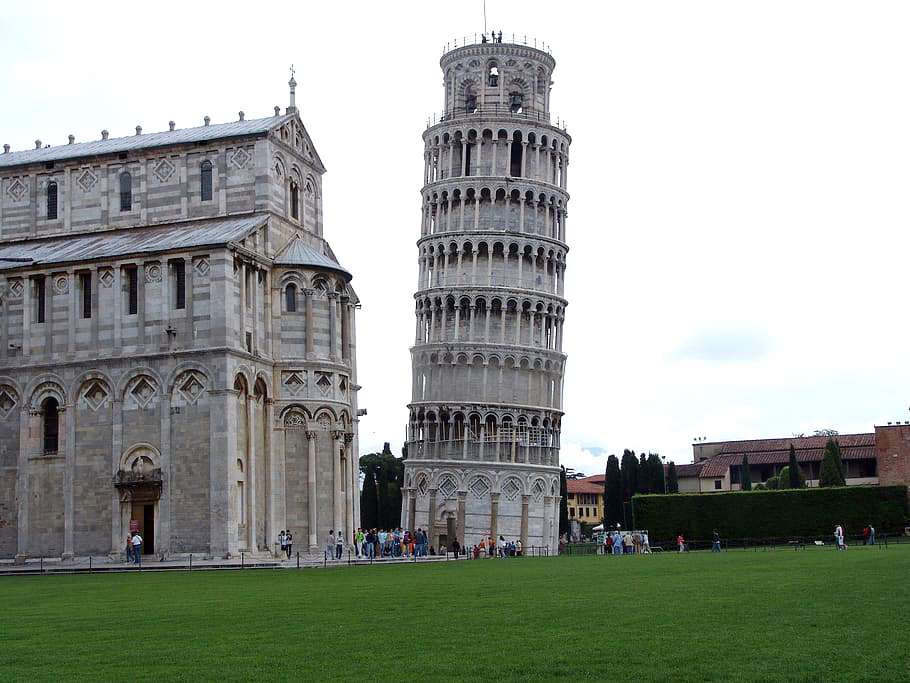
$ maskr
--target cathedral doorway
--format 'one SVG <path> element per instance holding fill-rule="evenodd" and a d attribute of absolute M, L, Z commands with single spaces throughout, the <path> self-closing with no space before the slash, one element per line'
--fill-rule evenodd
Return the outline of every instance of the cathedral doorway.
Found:
<path fill-rule="evenodd" d="M 142 502 L 136 501 L 132 503 L 131 519 L 130 523 L 132 528 L 134 521 L 138 523 L 138 531 L 143 540 L 142 549 L 142 555 L 152 555 L 155 551 L 155 506 L 154 502 Z"/>

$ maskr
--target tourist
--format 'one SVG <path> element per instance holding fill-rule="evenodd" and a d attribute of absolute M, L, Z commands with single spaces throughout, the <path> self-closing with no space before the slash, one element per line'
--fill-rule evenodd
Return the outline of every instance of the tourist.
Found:
<path fill-rule="evenodd" d="M 336 536 L 335 557 L 336 560 L 340 560 L 342 557 L 342 553 L 344 545 L 344 537 L 340 529 Z"/>
<path fill-rule="evenodd" d="M 142 538 L 138 532 L 133 532 L 131 540 L 133 551 L 134 561 L 136 564 L 141 566 L 141 552 Z"/>
<path fill-rule="evenodd" d="M 329 530 L 328 535 L 326 540 L 325 559 L 333 559 L 334 556 L 335 538 L 333 530 Z"/>
<path fill-rule="evenodd" d="M 486 545 L 484 537 L 481 538 L 477 547 L 478 551 L 478 556 L 482 555 L 485 556 L 486 554 Z"/>
<path fill-rule="evenodd" d="M 623 554 L 632 554 L 634 550 L 632 543 L 631 535 L 629 531 L 625 531 L 622 536 L 622 548 Z"/>
<path fill-rule="evenodd" d="M 618 531 L 614 531 L 612 539 L 613 551 L 614 555 L 622 555 L 622 538 L 620 532 Z"/>
<path fill-rule="evenodd" d="M 680 533 L 677 537 L 678 552 L 681 553 L 685 552 L 685 541 L 684 536 Z"/>
<path fill-rule="evenodd" d="M 716 529 L 713 532 L 713 542 L 711 550 L 712 553 L 717 552 L 721 552 L 720 541 L 720 537 Z"/>
<path fill-rule="evenodd" d="M 133 556 L 132 547 L 132 537 L 128 534 L 126 537 L 126 564 L 129 564 L 132 560 Z"/>
<path fill-rule="evenodd" d="M 522 546 L 520 538 L 516 543 L 515 545 L 516 553 L 517 557 L 522 555 Z"/>
<path fill-rule="evenodd" d="M 281 530 L 278 536 L 278 540 L 280 547 L 281 554 L 283 557 L 286 553 L 286 537 L 285 530 Z"/>
<path fill-rule="evenodd" d="M 835 528 L 834 534 L 835 538 L 836 550 L 840 550 L 844 549 L 844 532 L 843 527 L 838 523 Z"/>
<path fill-rule="evenodd" d="M 488 543 L 487 550 L 489 558 L 495 558 L 496 554 L 496 547 L 494 539 L 491 534 L 488 538 Z"/>
<path fill-rule="evenodd" d="M 632 536 L 633 550 L 634 554 L 641 554 L 642 550 L 642 537 L 640 531 L 635 531 Z"/>
<path fill-rule="evenodd" d="M 285 540 L 286 556 L 288 560 L 290 560 L 292 552 L 293 537 L 291 532 L 292 531 L 288 530 L 286 531 Z"/>
<path fill-rule="evenodd" d="M 869 544 L 871 545 L 875 545 L 875 531 L 874 527 L 870 523 L 869 528 L 870 532 L 869 539 Z"/>
<path fill-rule="evenodd" d="M 515 543 L 516 542 L 512 541 L 509 544 L 508 548 L 509 556 L 511 557 L 515 557 L 516 555 L 516 548 Z"/>
<path fill-rule="evenodd" d="M 503 536 L 500 534 L 499 541 L 499 547 L 500 557 L 503 558 L 507 557 L 507 544 Z"/>
<path fill-rule="evenodd" d="M 642 531 L 642 553 L 652 554 L 651 551 L 649 541 L 649 536 L 647 531 Z"/>

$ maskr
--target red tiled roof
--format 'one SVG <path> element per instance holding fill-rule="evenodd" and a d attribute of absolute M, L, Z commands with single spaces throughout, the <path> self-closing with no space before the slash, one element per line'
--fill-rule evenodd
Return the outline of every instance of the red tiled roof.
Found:
<path fill-rule="evenodd" d="M 603 494 L 604 490 L 603 483 L 596 483 L 583 479 L 573 480 L 575 479 L 567 479 L 566 483 L 567 487 L 567 493 L 574 494 Z"/>
<path fill-rule="evenodd" d="M 813 437 L 726 442 L 722 447 L 719 454 L 703 462 L 700 477 L 709 478 L 725 476 L 730 465 L 739 465 L 746 454 L 750 465 L 785 464 L 789 463 L 789 446 L 793 444 L 797 462 L 820 462 L 823 458 L 825 445 L 830 437 Z M 839 435 L 835 437 L 841 448 L 842 460 L 876 459 L 875 433 L 865 434 Z"/>
<path fill-rule="evenodd" d="M 677 477 L 695 477 L 699 476 L 705 463 L 701 462 L 684 464 L 675 466 L 677 474 Z"/>

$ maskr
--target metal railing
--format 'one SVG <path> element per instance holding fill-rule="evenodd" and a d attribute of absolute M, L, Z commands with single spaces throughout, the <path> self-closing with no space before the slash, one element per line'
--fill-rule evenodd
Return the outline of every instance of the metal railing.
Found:
<path fill-rule="evenodd" d="M 495 35 L 496 39 L 486 37 L 486 34 L 478 33 L 455 39 L 445 44 L 442 54 L 445 54 L 455 49 L 480 44 L 503 44 L 518 45 L 526 47 L 531 47 L 552 56 L 551 47 L 542 41 L 532 37 L 524 36 L 514 34 L 505 34 L 493 31 L 490 35 Z M 501 34 L 503 39 L 498 39 Z"/>
<path fill-rule="evenodd" d="M 477 108 L 472 111 L 458 110 L 443 111 L 439 114 L 435 114 L 427 120 L 427 129 L 439 123 L 462 119 L 482 118 L 488 116 L 505 117 L 522 121 L 533 121 L 556 127 L 561 130 L 567 132 L 567 125 L 565 121 L 557 117 L 554 123 L 552 118 L 546 113 L 533 111 L 529 112 L 525 111 L 516 112 L 506 105 L 501 105 L 497 103 L 483 108 Z"/>

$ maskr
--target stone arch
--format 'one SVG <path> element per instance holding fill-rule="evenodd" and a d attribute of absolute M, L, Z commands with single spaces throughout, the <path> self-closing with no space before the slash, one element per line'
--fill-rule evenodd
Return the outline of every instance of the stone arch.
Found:
<path fill-rule="evenodd" d="M 138 442 L 126 448 L 120 458 L 119 470 L 125 472 L 148 471 L 161 467 L 161 455 L 159 450 L 152 444 L 143 442 Z M 147 470 L 145 466 L 150 466 Z"/>
<path fill-rule="evenodd" d="M 21 406 L 22 400 L 22 394 L 18 384 L 11 378 L 4 376 L 0 376 L 0 421 L 4 420 L 13 412 L 15 408 Z"/>
<path fill-rule="evenodd" d="M 73 382 L 71 400 L 72 404 L 77 405 L 82 404 L 94 411 L 102 407 L 105 403 L 109 403 L 114 397 L 111 380 L 106 374 L 98 371 L 88 371 L 83 373 Z"/>
<path fill-rule="evenodd" d="M 30 382 L 27 391 L 29 398 L 29 405 L 33 407 L 37 407 L 48 397 L 54 398 L 58 403 L 60 407 L 66 406 L 67 402 L 66 392 L 64 388 L 64 381 L 60 376 L 52 373 L 42 373 L 36 377 Z"/>

